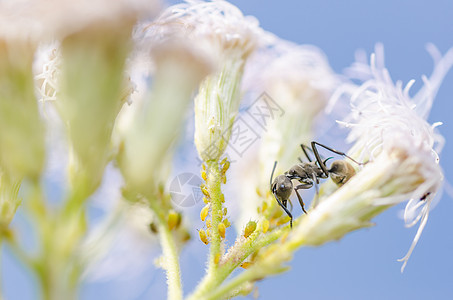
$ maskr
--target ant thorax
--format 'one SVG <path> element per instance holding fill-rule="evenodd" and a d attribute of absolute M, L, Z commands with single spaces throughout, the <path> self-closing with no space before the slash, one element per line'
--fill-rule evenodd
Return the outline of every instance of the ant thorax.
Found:
<path fill-rule="evenodd" d="M 321 168 L 316 165 L 316 162 L 304 162 L 294 166 L 288 171 L 284 174 L 288 177 L 292 179 L 295 179 L 302 182 L 306 182 L 309 183 L 306 181 L 312 182 L 314 178 L 318 181 L 317 178 L 326 178 Z"/>

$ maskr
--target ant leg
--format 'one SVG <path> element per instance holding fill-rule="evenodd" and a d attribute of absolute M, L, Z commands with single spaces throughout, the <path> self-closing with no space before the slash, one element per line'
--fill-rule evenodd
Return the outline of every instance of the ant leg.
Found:
<path fill-rule="evenodd" d="M 300 196 L 299 192 L 295 189 L 296 194 L 298 198 L 300 204 L 303 212 L 306 214 L 307 214 L 307 213 L 304 207 L 304 203 L 301 196 Z"/>
<path fill-rule="evenodd" d="M 312 149 L 307 146 L 303 144 L 300 145 L 303 151 L 309 162 L 312 162 L 312 160 L 308 154 L 307 149 L 309 150 L 313 153 L 315 153 Z M 328 160 L 333 158 L 334 157 L 330 157 L 324 160 L 324 159 L 318 152 L 319 158 L 319 160 L 317 156 L 316 159 L 317 162 L 319 166 L 320 165 L 319 162 L 322 158 L 324 165 L 325 165 Z M 303 161 L 299 158 L 298 158 L 301 163 L 303 163 Z M 326 178 L 329 176 L 325 175 L 325 176 L 321 178 Z"/>
<path fill-rule="evenodd" d="M 329 174 L 326 166 L 322 160 L 316 147 L 317 142 L 312 141 L 312 148 L 316 159 L 319 165 L 323 172 L 326 177 L 327 178 Z"/>
<path fill-rule="evenodd" d="M 325 145 L 319 143 L 315 141 L 312 141 L 312 147 L 316 157 L 316 154 L 318 154 L 317 158 L 318 160 L 319 154 L 317 150 L 316 145 L 318 145 L 332 152 L 345 157 L 349 159 L 359 165 L 365 165 L 365 163 L 362 163 L 358 162 L 351 157 L 346 154 L 346 153 L 336 150 Z M 325 165 L 324 166 L 325 168 Z"/>
<path fill-rule="evenodd" d="M 313 153 L 313 150 L 312 150 L 307 146 L 303 144 L 299 145 L 301 146 L 302 150 L 304 153 L 309 162 L 312 162 L 312 160 L 308 154 L 307 150 L 305 149 L 308 149 L 312 151 Z M 299 158 L 299 159 L 301 162 L 303 161 Z"/>
<path fill-rule="evenodd" d="M 315 186 L 316 194 L 319 194 L 318 183 L 319 185 L 319 179 L 314 175 L 316 174 L 312 174 L 312 179 Z"/>
<path fill-rule="evenodd" d="M 312 206 L 315 207 L 318 205 L 319 192 L 319 188 L 318 186 L 319 182 L 317 178 L 316 178 L 313 173 L 313 177 L 312 177 L 315 187 L 315 197 L 313 201 Z"/>
<path fill-rule="evenodd" d="M 309 184 L 300 184 L 295 187 L 294 190 L 295 191 L 302 209 L 305 214 L 307 214 L 307 213 L 304 207 L 304 203 L 301 196 L 300 195 L 298 191 L 300 189 L 308 189 L 312 187 L 314 185 L 311 183 L 307 183 Z"/>
<path fill-rule="evenodd" d="M 293 205 L 290 199 L 288 199 L 288 201 L 290 205 L 290 209 L 288 209 L 292 212 L 293 209 Z"/>
<path fill-rule="evenodd" d="M 278 203 L 284 210 L 290 218 L 290 226 L 292 229 L 292 222 L 293 218 L 291 213 L 290 212 L 286 207 L 278 198 L 275 191 L 273 191 L 274 196 Z"/>

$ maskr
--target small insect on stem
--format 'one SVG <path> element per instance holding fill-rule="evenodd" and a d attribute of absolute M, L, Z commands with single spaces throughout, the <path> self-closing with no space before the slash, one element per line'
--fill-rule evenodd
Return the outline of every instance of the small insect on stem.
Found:
<path fill-rule="evenodd" d="M 303 162 L 300 158 L 300 163 L 295 165 L 283 174 L 278 176 L 273 181 L 273 175 L 277 165 L 277 161 L 275 161 L 270 180 L 270 188 L 272 193 L 279 204 L 290 218 L 290 227 L 292 227 L 292 222 L 293 218 L 291 212 L 286 207 L 293 190 L 294 190 L 304 213 L 307 213 L 305 209 L 303 200 L 298 191 L 301 189 L 308 189 L 315 186 L 317 196 L 319 193 L 318 185 L 320 179 L 325 179 L 329 177 L 339 186 L 345 184 L 351 177 L 355 175 L 355 170 L 349 162 L 337 160 L 332 163 L 330 169 L 327 168 L 326 163 L 330 158 L 322 160 L 317 148 L 317 145 L 336 154 L 343 156 L 360 165 L 363 165 L 344 153 L 314 141 L 311 144 L 311 149 L 307 146 L 302 144 L 301 148 L 306 157 L 309 162 Z M 316 159 L 314 162 L 310 157 L 307 150 L 312 151 Z M 293 186 L 292 180 L 297 180 L 300 184 Z"/>
<path fill-rule="evenodd" d="M 199 232 L 199 236 L 201 241 L 206 245 L 209 243 L 209 240 L 207 235 L 205 231 L 206 230 L 200 229 Z"/>
<path fill-rule="evenodd" d="M 420 201 L 424 201 L 430 196 L 431 192 L 428 192 L 424 194 L 420 199 Z"/>

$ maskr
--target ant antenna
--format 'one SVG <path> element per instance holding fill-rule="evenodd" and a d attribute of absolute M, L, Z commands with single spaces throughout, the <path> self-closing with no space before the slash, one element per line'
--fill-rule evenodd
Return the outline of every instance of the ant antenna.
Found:
<path fill-rule="evenodd" d="M 302 144 L 300 145 L 305 155 L 309 162 L 312 162 L 312 160 L 308 154 L 307 150 L 306 152 L 306 148 L 307 148 L 313 152 L 313 151 L 306 146 L 307 145 Z M 299 160 L 302 162 L 302 161 L 300 158 Z"/>
<path fill-rule="evenodd" d="M 305 155 L 309 162 L 312 162 L 312 160 L 309 155 L 307 151 L 307 149 L 311 151 L 311 152 L 315 154 L 315 157 L 316 161 L 318 164 L 319 166 L 319 162 L 317 158 L 316 158 L 318 154 L 320 158 L 325 159 L 317 153 L 316 153 L 309 147 L 304 144 L 302 144 L 300 145 Z M 323 164 L 326 165 L 326 162 L 331 159 L 333 159 L 333 157 L 330 157 L 324 160 L 323 159 Z M 303 163 L 302 159 L 298 158 L 301 163 Z"/>
<path fill-rule="evenodd" d="M 277 164 L 277 161 L 275 161 L 274 164 L 270 179 L 270 186 L 271 188 L 272 189 L 272 183 L 274 172 L 276 168 Z M 271 192 L 273 191 L 271 190 Z"/>
<path fill-rule="evenodd" d="M 326 166 L 327 161 L 331 159 L 333 159 L 333 157 L 330 157 L 326 159 L 323 161 L 324 166 L 325 164 Z"/>

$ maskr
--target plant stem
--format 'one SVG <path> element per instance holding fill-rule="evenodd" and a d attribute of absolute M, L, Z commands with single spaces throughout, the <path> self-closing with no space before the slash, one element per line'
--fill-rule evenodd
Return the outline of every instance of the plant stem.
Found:
<path fill-rule="evenodd" d="M 262 234 L 259 232 L 260 224 L 258 224 L 257 229 L 253 234 L 242 243 L 235 246 L 234 248 L 229 250 L 227 257 L 227 261 L 224 266 L 228 268 L 230 273 L 245 260 L 248 256 L 262 248 L 267 246 L 281 237 L 284 233 L 288 231 L 287 227 L 274 230 L 266 234 Z"/>
<path fill-rule="evenodd" d="M 168 290 L 167 297 L 170 300 L 177 300 L 182 299 L 182 291 L 181 274 L 178 256 L 178 253 L 175 241 L 166 221 L 165 215 L 163 211 L 155 201 L 149 201 L 151 202 L 150 206 L 155 213 L 157 217 L 159 224 L 159 234 L 160 242 L 162 246 L 163 255 L 164 259 L 164 267 L 166 271 L 167 279 Z"/>
<path fill-rule="evenodd" d="M 214 289 L 214 290 L 200 298 L 204 300 L 213 299 L 217 300 L 220 299 L 224 299 L 231 295 L 231 294 L 236 292 L 240 286 L 252 280 L 258 278 L 256 272 L 250 272 L 248 269 L 226 283 Z"/>
<path fill-rule="evenodd" d="M 219 224 L 222 220 L 223 215 L 222 208 L 221 176 L 218 161 L 207 161 L 207 188 L 210 196 L 211 204 L 211 225 L 210 238 L 211 236 L 210 244 L 211 242 L 208 266 L 208 274 L 212 274 L 216 269 L 221 255 L 223 251 L 221 248 L 222 242 L 218 229 Z"/>
<path fill-rule="evenodd" d="M 242 243 L 238 243 L 232 248 L 228 252 L 225 258 L 227 260 L 224 264 L 217 267 L 214 273 L 208 273 L 197 287 L 195 291 L 190 295 L 188 299 L 200 299 L 209 294 L 219 286 L 249 255 L 279 239 L 286 230 L 282 229 L 275 230 L 264 235 L 260 233 L 258 229 L 258 230 Z"/>
<path fill-rule="evenodd" d="M 283 272 L 287 270 L 287 267 L 276 266 L 275 268 L 270 269 L 259 265 L 255 265 L 235 277 L 224 284 L 219 286 L 208 293 L 198 299 L 208 300 L 212 299 L 215 300 L 220 299 L 224 299 L 230 297 L 234 294 L 237 294 L 241 292 L 241 288 L 247 284 L 263 278 L 271 274 L 275 274 Z"/>
<path fill-rule="evenodd" d="M 230 280 L 226 283 L 220 286 L 215 289 L 210 293 L 206 295 L 203 299 L 222 299 L 226 298 L 231 294 L 235 292 L 240 286 L 253 279 L 255 275 L 254 273 L 246 271 L 244 271 L 239 275 Z"/>
<path fill-rule="evenodd" d="M 40 253 L 35 260 L 27 259 L 26 253 L 24 253 L 14 241 L 11 242 L 14 252 L 30 265 L 35 272 L 41 285 L 42 299 L 73 299 L 77 298 L 77 290 L 81 274 L 79 257 L 77 251 L 80 242 L 86 231 L 86 221 L 83 204 L 85 199 L 78 197 L 78 194 L 71 191 L 65 202 L 65 204 L 74 200 L 81 204 L 68 210 L 66 206 L 57 212 L 47 208 L 45 202 L 44 194 L 39 180 L 33 180 L 30 186 L 30 193 L 27 198 L 30 210 L 37 223 L 36 229 L 40 242 Z"/>
<path fill-rule="evenodd" d="M 182 299 L 182 290 L 181 275 L 178 257 L 178 254 L 174 240 L 172 235 L 167 226 L 160 226 L 160 238 L 164 256 L 165 260 L 165 267 L 167 272 L 168 294 L 168 299 L 175 300 Z"/>

